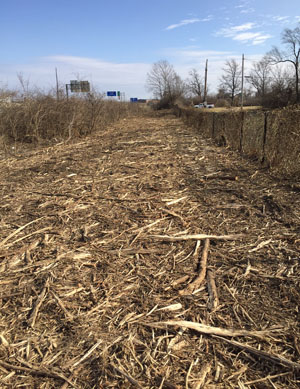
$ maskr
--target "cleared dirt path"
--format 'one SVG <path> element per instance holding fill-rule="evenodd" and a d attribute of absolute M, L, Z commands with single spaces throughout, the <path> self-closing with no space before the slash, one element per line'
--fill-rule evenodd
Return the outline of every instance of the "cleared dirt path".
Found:
<path fill-rule="evenodd" d="M 279 182 L 227 149 L 217 147 L 171 115 L 161 115 L 125 119 L 103 132 L 73 144 L 63 144 L 0 162 L 0 387 L 77 388 L 298 388 L 300 380 L 299 272 L 300 216 L 299 189 L 283 182 Z M 200 261 L 204 247 L 208 248 L 207 263 L 208 275 L 215 277 L 217 297 L 213 300 L 209 280 L 201 267 Z M 201 270 L 205 277 L 196 288 L 189 287 Z M 201 239 L 183 238 L 195 234 L 213 235 L 206 243 Z"/>

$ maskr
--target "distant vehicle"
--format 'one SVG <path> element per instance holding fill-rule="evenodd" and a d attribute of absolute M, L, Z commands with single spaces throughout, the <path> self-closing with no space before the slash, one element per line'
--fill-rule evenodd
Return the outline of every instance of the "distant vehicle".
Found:
<path fill-rule="evenodd" d="M 194 108 L 214 108 L 214 104 L 209 104 L 199 103 L 201 104 L 194 105 Z"/>

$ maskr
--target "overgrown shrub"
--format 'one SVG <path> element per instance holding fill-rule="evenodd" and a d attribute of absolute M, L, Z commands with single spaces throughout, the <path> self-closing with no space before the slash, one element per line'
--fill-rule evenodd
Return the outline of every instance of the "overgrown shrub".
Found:
<path fill-rule="evenodd" d="M 273 90 L 262 97 L 262 106 L 265 108 L 282 108 L 294 103 L 295 100 L 293 90 L 290 88 L 281 88 L 277 87 L 279 88 L 273 88 Z"/>
<path fill-rule="evenodd" d="M 225 99 L 220 98 L 218 99 L 217 100 L 215 104 L 215 107 L 221 107 L 228 108 L 230 107 L 230 103 Z"/>
<path fill-rule="evenodd" d="M 167 98 L 163 98 L 157 102 L 152 105 L 152 107 L 154 110 L 169 109 L 173 107 L 173 101 L 169 98 L 165 97 Z"/>
<path fill-rule="evenodd" d="M 139 107 L 133 104 L 114 101 L 106 101 L 101 97 L 91 94 L 84 98 L 73 98 L 57 100 L 50 96 L 44 95 L 40 95 L 33 97 L 28 97 L 23 101 L 13 102 L 9 104 L 1 105 L 0 112 L 0 136 L 11 141 L 18 142 L 39 143 L 42 141 L 55 139 L 59 140 L 85 136 L 103 128 L 108 124 L 114 121 L 126 116 L 131 112 L 139 110 Z"/>

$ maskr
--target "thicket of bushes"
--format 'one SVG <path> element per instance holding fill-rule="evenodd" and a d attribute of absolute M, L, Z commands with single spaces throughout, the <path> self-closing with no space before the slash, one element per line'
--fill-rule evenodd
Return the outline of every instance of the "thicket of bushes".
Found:
<path fill-rule="evenodd" d="M 33 97 L 28 97 L 22 101 L 14 102 L 7 102 L 0 104 L 0 136 L 7 142 L 18 142 L 39 143 L 46 140 L 59 140 L 85 136 L 108 125 L 108 124 L 140 109 L 137 105 L 123 102 L 105 100 L 100 96 L 90 94 L 85 98 L 73 98 L 57 100 L 53 97 L 45 95 L 41 95 Z"/>

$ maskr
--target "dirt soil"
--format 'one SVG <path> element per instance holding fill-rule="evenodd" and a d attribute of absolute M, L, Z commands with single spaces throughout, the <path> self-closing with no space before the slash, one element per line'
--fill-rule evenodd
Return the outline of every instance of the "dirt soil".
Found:
<path fill-rule="evenodd" d="M 300 228 L 300 204 L 299 187 L 293 183 L 278 181 L 228 149 L 215 146 L 170 114 L 154 114 L 122 120 L 101 133 L 79 141 L 26 152 L 0 161 L 1 195 L 0 218 L 0 388 L 233 388 L 298 388 L 300 384 L 299 264 Z"/>

